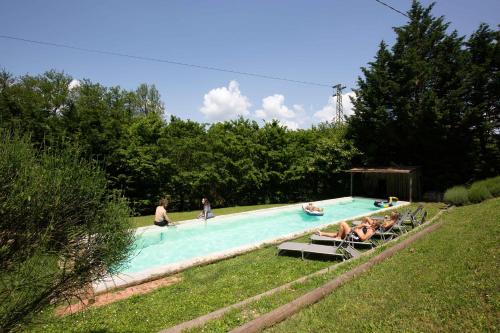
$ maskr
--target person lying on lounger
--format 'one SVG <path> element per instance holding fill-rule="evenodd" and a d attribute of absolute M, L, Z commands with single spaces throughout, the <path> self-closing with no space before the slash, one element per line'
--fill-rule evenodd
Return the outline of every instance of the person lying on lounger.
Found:
<path fill-rule="evenodd" d="M 344 239 L 347 235 L 353 231 L 355 240 L 364 241 L 370 239 L 375 233 L 377 229 L 387 230 L 391 228 L 397 221 L 399 217 L 399 213 L 393 211 L 390 216 L 385 216 L 383 220 L 374 219 L 370 217 L 364 217 L 361 224 L 352 228 L 345 222 L 341 222 L 339 225 L 339 231 L 335 233 L 323 232 L 319 231 L 317 234 L 321 236 L 325 236 L 340 239 Z"/>
<path fill-rule="evenodd" d="M 392 212 L 389 217 L 386 215 L 383 220 L 375 219 L 374 219 L 370 217 L 363 217 L 362 222 L 365 223 L 376 224 L 380 228 L 383 230 L 387 230 L 391 228 L 398 220 L 400 216 L 398 212 Z"/>
<path fill-rule="evenodd" d="M 317 234 L 321 236 L 325 236 L 339 239 L 343 239 L 353 231 L 355 240 L 363 241 L 367 240 L 373 236 L 378 227 L 378 222 L 372 222 L 364 221 L 359 225 L 352 228 L 345 222 L 340 222 L 338 232 L 334 233 L 324 232 L 319 231 Z"/>

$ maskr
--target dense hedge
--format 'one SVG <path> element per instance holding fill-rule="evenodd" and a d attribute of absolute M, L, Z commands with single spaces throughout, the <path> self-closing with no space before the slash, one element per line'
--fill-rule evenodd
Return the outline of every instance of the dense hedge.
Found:
<path fill-rule="evenodd" d="M 478 182 L 479 183 L 486 187 L 490 194 L 495 197 L 499 197 L 500 195 L 500 176 L 496 176 L 498 177 L 489 178 L 482 181 Z"/>
<path fill-rule="evenodd" d="M 444 199 L 443 200 L 448 203 L 459 206 L 469 203 L 468 192 L 465 186 L 456 186 L 447 190 L 444 195 Z"/>
<path fill-rule="evenodd" d="M 446 191 L 444 197 L 444 201 L 450 204 L 459 206 L 471 203 L 478 203 L 491 198 L 500 196 L 500 176 L 495 177 L 473 182 L 468 188 L 464 186 L 455 186 L 451 188 Z"/>
<path fill-rule="evenodd" d="M 471 203 L 479 203 L 487 199 L 493 198 L 492 197 L 492 196 L 488 189 L 484 184 L 478 183 L 473 183 L 469 189 L 468 192 L 468 196 Z"/>

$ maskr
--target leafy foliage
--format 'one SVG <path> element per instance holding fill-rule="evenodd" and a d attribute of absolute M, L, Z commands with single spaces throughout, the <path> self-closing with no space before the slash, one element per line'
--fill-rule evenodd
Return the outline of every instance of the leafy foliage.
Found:
<path fill-rule="evenodd" d="M 107 88 L 86 79 L 70 89 L 71 76 L 51 71 L 41 75 L 15 78 L 4 72 L 0 77 L 0 114 L 1 126 L 17 129 L 23 133 L 30 133 L 33 142 L 39 147 L 56 147 L 78 145 L 85 157 L 98 161 L 104 169 L 110 188 L 122 190 L 136 213 L 151 213 L 159 198 L 169 196 L 169 210 L 185 210 L 198 208 L 201 195 L 209 196 L 214 206 L 245 205 L 310 200 L 341 195 L 347 193 L 347 184 L 341 171 L 349 167 L 351 159 L 359 154 L 353 144 L 345 138 L 346 127 L 329 124 L 321 124 L 308 130 L 291 131 L 275 120 L 261 127 L 254 121 L 240 119 L 207 125 L 171 116 L 168 120 L 164 118 L 164 106 L 155 87 L 142 84 L 136 91 L 126 91 L 118 87 Z"/>
<path fill-rule="evenodd" d="M 94 165 L 79 158 L 76 150 L 66 149 L 55 152 L 49 150 L 38 153 L 27 139 L 0 130 L 0 328 L 10 330 L 18 323 L 25 322 L 50 303 L 70 298 L 79 294 L 94 281 L 102 278 L 109 273 L 115 273 L 127 257 L 133 238 L 130 228 L 129 210 L 126 201 L 117 194 L 107 191 L 105 175 Z"/>

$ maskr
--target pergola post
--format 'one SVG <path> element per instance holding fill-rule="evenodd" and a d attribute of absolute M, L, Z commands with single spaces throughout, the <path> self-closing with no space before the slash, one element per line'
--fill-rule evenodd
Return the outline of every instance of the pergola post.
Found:
<path fill-rule="evenodd" d="M 411 204 L 412 200 L 412 193 L 413 177 L 413 172 L 410 172 L 409 175 L 409 201 Z"/>
<path fill-rule="evenodd" d="M 352 198 L 353 194 L 353 172 L 350 172 L 350 195 Z"/>

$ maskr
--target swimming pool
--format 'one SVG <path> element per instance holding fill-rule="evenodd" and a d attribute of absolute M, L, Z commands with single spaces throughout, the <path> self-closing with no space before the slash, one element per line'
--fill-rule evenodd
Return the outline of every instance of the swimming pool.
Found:
<path fill-rule="evenodd" d="M 337 199 L 315 202 L 326 211 L 323 216 L 311 216 L 304 213 L 300 204 L 216 217 L 205 222 L 201 220 L 194 220 L 172 227 L 159 228 L 155 226 L 143 228 L 139 228 L 136 234 L 135 248 L 128 266 L 122 269 L 121 280 L 136 280 L 145 279 L 153 275 L 175 271 L 204 262 L 211 261 L 247 251 L 267 243 L 293 238 L 305 233 L 346 220 L 386 210 L 373 206 L 374 199 L 345 197 Z M 405 204 L 401 202 L 397 205 Z"/>

